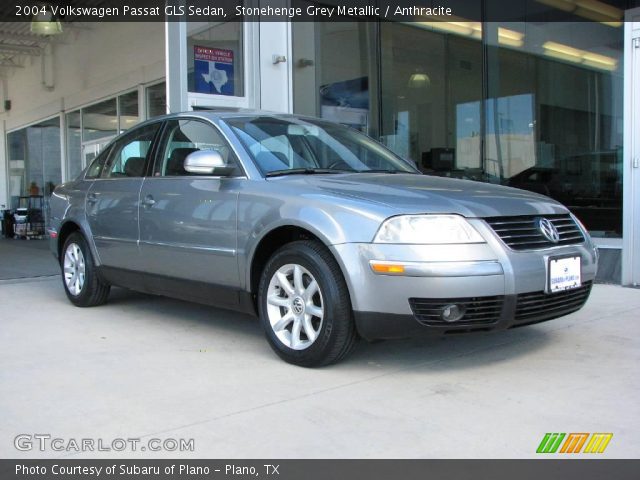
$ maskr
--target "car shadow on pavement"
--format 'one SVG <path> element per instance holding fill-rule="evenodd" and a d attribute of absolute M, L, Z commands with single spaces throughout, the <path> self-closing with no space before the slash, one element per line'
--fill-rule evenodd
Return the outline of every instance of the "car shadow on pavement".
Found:
<path fill-rule="evenodd" d="M 378 369 L 399 368 L 423 369 L 431 371 L 454 370 L 477 368 L 509 361 L 514 358 L 526 356 L 540 350 L 550 341 L 550 334 L 541 324 L 510 330 L 482 333 L 474 333 L 439 336 L 428 336 L 405 339 L 371 342 L 360 340 L 351 355 L 338 364 L 324 368 L 373 371 Z M 119 288 L 113 288 L 107 304 L 108 308 L 125 309 L 142 321 L 149 321 L 151 327 L 159 322 L 174 328 L 184 328 L 203 336 L 220 337 L 227 335 L 235 340 L 264 345 L 265 354 L 270 355 L 264 361 L 282 362 L 270 350 L 261 327 L 256 317 L 218 308 L 165 297 L 150 295 Z"/>
<path fill-rule="evenodd" d="M 196 324 L 204 328 L 221 329 L 236 334 L 244 334 L 258 337 L 263 334 L 256 317 L 253 316 L 211 306 L 181 300 L 163 296 L 158 296 L 134 291 L 114 286 L 111 291 L 107 305 L 120 308 L 135 309 L 138 315 L 148 314 L 148 318 L 166 321 L 175 321 L 176 326 L 188 323 L 192 325 Z"/>
<path fill-rule="evenodd" d="M 550 335 L 539 326 L 530 326 L 513 330 L 507 330 L 484 333 L 471 333 L 384 341 L 372 343 L 361 341 L 351 357 L 345 359 L 345 364 L 392 367 L 400 368 L 423 369 L 431 371 L 457 370 L 479 368 L 510 361 L 517 357 L 524 357 L 543 349 L 550 340 Z"/>

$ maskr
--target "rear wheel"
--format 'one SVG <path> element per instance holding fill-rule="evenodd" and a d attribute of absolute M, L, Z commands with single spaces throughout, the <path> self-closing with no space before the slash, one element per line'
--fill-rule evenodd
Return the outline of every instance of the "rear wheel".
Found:
<path fill-rule="evenodd" d="M 321 243 L 310 241 L 297 241 L 280 248 L 269 260 L 262 273 L 258 294 L 260 318 L 270 345 L 281 358 L 290 363 L 308 367 L 322 366 L 339 361 L 349 353 L 357 339 L 347 287 L 339 267 L 330 252 Z"/>
<path fill-rule="evenodd" d="M 110 286 L 101 281 L 97 274 L 91 253 L 85 239 L 81 233 L 75 231 L 65 240 L 60 261 L 63 283 L 67 297 L 75 306 L 88 307 L 100 305 L 106 302 L 110 290 Z"/>

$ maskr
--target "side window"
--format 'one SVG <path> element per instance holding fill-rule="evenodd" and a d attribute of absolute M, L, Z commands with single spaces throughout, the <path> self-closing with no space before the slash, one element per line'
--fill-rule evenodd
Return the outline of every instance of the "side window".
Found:
<path fill-rule="evenodd" d="M 144 176 L 146 163 L 152 144 L 154 138 L 160 126 L 160 123 L 154 123 L 137 129 L 124 136 L 113 144 L 101 176 L 103 178 L 138 177 Z"/>
<path fill-rule="evenodd" d="M 225 163 L 236 168 L 230 176 L 239 176 L 243 173 L 233 152 L 224 138 L 215 127 L 204 122 L 196 120 L 175 120 L 168 122 L 165 136 L 166 142 L 163 153 L 159 158 L 154 170 L 154 176 L 194 176 L 198 174 L 189 173 L 184 170 L 184 161 L 190 153 L 200 150 L 214 150 L 220 153 Z"/>
<path fill-rule="evenodd" d="M 102 151 L 93 161 L 88 168 L 84 179 L 94 179 L 99 177 L 105 164 L 109 154 L 111 148 L 106 148 L 108 149 Z"/>

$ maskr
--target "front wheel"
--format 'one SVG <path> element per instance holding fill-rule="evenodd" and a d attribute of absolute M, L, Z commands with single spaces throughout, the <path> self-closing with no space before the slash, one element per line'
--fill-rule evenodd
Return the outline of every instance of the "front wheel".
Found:
<path fill-rule="evenodd" d="M 65 240 L 60 261 L 63 283 L 66 295 L 73 304 L 80 307 L 88 307 L 100 305 L 106 302 L 110 290 L 110 286 L 101 281 L 97 274 L 91 252 L 82 233 L 74 232 Z"/>
<path fill-rule="evenodd" d="M 281 248 L 271 257 L 263 271 L 260 282 L 258 296 L 260 319 L 271 347 L 281 358 L 290 363 L 307 367 L 321 366 L 339 361 L 351 351 L 356 339 L 356 333 L 348 290 L 338 264 L 328 250 L 318 242 L 308 241 L 296 241 Z"/>

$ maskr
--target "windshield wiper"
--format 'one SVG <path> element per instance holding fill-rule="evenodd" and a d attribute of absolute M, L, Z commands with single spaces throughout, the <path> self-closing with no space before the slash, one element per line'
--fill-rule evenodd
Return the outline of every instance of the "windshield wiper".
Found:
<path fill-rule="evenodd" d="M 265 174 L 266 177 L 272 177 L 290 175 L 325 174 L 334 174 L 345 173 L 345 170 L 341 170 L 321 168 L 295 168 L 293 169 L 286 169 L 271 171 Z"/>
<path fill-rule="evenodd" d="M 402 173 L 406 173 L 413 174 L 418 172 L 406 171 L 399 170 L 393 169 L 369 169 L 367 170 L 357 170 L 357 173 L 387 173 L 391 174 Z"/>

